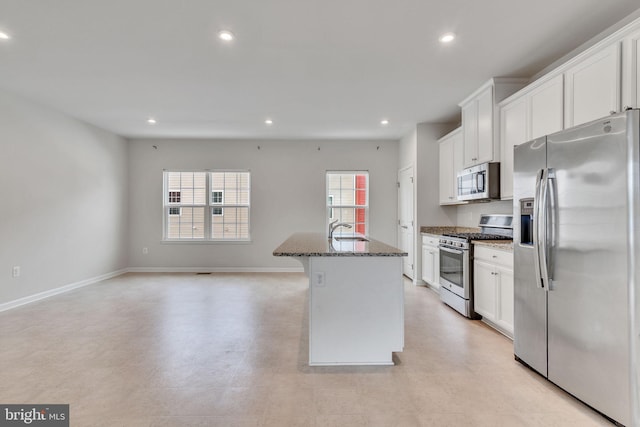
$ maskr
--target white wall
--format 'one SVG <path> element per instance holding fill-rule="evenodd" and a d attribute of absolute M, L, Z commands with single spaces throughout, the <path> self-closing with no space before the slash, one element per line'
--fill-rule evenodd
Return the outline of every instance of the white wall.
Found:
<path fill-rule="evenodd" d="M 396 218 L 398 145 L 397 141 L 271 141 L 134 139 L 129 144 L 130 230 L 129 267 L 142 270 L 236 269 L 260 270 L 300 268 L 300 263 L 290 258 L 272 257 L 273 250 L 291 234 L 298 231 L 325 232 L 325 170 L 368 170 L 370 175 L 370 236 L 393 245 L 396 240 Z M 162 243 L 162 170 L 198 170 L 217 169 L 251 169 L 251 228 L 252 242 L 248 244 L 208 244 Z M 142 247 L 148 247 L 148 254 L 142 254 Z"/>
<path fill-rule="evenodd" d="M 0 304 L 5 303 L 114 272 L 127 267 L 127 156 L 126 141 L 119 137 L 9 93 L 0 92 L 0 198 L 2 205 L 0 212 Z M 21 277 L 12 278 L 12 266 L 21 266 Z"/>
<path fill-rule="evenodd" d="M 406 135 L 400 140 L 399 145 L 399 149 L 398 162 L 397 169 L 400 170 L 411 166 L 415 168 L 417 160 L 417 128 L 414 128 L 410 133 Z"/>
<path fill-rule="evenodd" d="M 453 129 L 456 125 L 448 124 L 440 124 L 420 123 L 417 127 L 417 180 L 417 214 L 416 221 L 418 228 L 422 226 L 441 225 L 455 225 L 457 219 L 455 206 L 440 206 L 439 201 L 439 146 L 438 139 Z"/>
<path fill-rule="evenodd" d="M 497 201 L 473 203 L 465 205 L 458 206 L 457 211 L 457 221 L 456 225 L 467 227 L 478 227 L 481 214 L 512 214 L 513 210 L 512 200 L 502 201 Z"/>

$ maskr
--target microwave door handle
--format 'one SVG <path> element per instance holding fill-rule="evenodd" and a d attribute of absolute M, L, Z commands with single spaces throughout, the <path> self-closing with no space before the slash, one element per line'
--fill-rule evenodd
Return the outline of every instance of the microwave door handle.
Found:
<path fill-rule="evenodd" d="M 545 170 L 541 168 L 536 175 L 536 180 L 534 198 L 533 217 L 533 236 L 534 266 L 536 285 L 539 288 L 544 288 L 544 283 L 542 280 L 540 256 L 540 230 L 541 226 L 540 222 L 541 214 L 541 196 L 542 182 L 544 178 Z"/>

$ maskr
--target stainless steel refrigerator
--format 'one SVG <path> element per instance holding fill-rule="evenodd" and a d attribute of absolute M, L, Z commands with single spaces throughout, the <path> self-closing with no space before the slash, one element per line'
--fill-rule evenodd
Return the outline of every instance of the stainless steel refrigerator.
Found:
<path fill-rule="evenodd" d="M 608 417 L 626 426 L 640 426 L 638 383 L 639 348 L 638 299 L 640 292 L 640 155 L 640 114 L 638 110 L 630 110 L 528 142 L 515 148 L 514 169 L 514 273 L 515 277 L 514 350 L 516 358 L 571 394 Z"/>

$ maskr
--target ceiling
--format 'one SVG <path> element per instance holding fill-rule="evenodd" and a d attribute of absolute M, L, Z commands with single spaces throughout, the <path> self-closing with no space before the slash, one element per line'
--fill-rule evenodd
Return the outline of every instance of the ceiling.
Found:
<path fill-rule="evenodd" d="M 0 29 L 13 37 L 0 43 L 0 88 L 22 95 L 120 135 L 133 137 L 398 139 L 420 122 L 459 121 L 459 102 L 492 76 L 531 76 L 640 7 L 637 0 L 445 0 L 266 0 L 254 1 L 184 0 L 0 0 Z M 233 31 L 236 40 L 225 44 L 216 37 L 221 28 Z M 437 40 L 444 32 L 455 32 L 458 38 L 446 46 Z M 146 122 L 150 116 L 158 120 L 154 126 Z M 379 124 L 384 117 L 390 121 L 386 126 Z M 270 126 L 263 123 L 268 117 L 274 121 Z"/>

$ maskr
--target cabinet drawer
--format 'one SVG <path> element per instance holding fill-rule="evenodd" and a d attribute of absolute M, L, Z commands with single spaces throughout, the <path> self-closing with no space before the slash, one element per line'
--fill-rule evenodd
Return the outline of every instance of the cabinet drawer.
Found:
<path fill-rule="evenodd" d="M 422 244 L 425 245 L 434 246 L 438 246 L 439 242 L 440 236 L 427 234 L 422 236 Z"/>
<path fill-rule="evenodd" d="M 510 251 L 495 249 L 484 246 L 480 246 L 476 245 L 474 249 L 474 258 L 477 259 L 484 260 L 491 263 L 505 266 L 509 268 L 513 268 L 513 253 Z"/>

